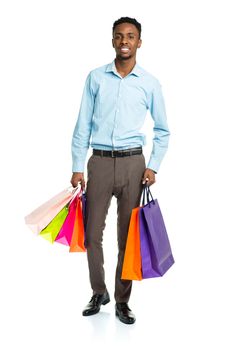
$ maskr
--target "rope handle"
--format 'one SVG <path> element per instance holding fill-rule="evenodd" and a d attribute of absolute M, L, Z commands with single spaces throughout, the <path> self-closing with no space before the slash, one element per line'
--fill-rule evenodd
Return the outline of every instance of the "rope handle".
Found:
<path fill-rule="evenodd" d="M 73 192 L 73 195 L 69 202 L 68 202 L 66 206 L 67 206 L 68 209 L 69 207 L 75 198 L 78 197 L 78 198 L 82 196 L 83 193 L 82 188 L 81 186 L 77 186 L 75 187 L 72 186 L 68 187 L 68 189 L 72 194 Z"/>
<path fill-rule="evenodd" d="M 154 206 L 155 204 L 155 202 L 150 190 L 149 186 L 148 186 L 146 182 L 145 184 L 143 184 L 142 200 L 142 206 L 146 205 L 145 204 L 145 196 L 146 194 L 147 204 L 149 204 L 149 208 L 150 206 L 151 201 Z M 150 201 L 149 197 L 150 195 L 151 199 Z"/>

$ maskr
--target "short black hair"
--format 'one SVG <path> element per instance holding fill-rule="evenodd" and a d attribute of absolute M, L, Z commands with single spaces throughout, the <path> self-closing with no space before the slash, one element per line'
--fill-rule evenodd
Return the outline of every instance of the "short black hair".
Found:
<path fill-rule="evenodd" d="M 122 17 L 120 18 L 113 23 L 112 33 L 114 33 L 114 30 L 117 25 L 124 23 L 130 23 L 134 25 L 135 25 L 139 32 L 139 39 L 141 36 L 141 29 L 142 31 L 141 24 L 134 18 L 126 17 Z"/>

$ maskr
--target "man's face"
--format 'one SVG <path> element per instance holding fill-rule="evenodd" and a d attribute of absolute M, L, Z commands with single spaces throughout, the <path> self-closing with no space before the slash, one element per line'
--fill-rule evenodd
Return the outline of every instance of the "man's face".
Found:
<path fill-rule="evenodd" d="M 142 42 L 142 41 L 139 37 L 139 32 L 135 25 L 128 23 L 123 23 L 116 26 L 113 35 L 112 44 L 115 49 L 116 53 L 116 57 L 121 60 L 126 60 L 136 56 L 136 52 L 139 47 L 141 46 Z"/>

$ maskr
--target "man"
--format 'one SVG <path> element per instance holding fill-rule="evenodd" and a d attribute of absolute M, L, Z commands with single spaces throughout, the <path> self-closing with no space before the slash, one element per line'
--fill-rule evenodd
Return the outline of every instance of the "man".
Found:
<path fill-rule="evenodd" d="M 170 133 L 168 128 L 163 97 L 159 81 L 136 63 L 136 50 L 141 47 L 141 24 L 132 18 L 123 17 L 113 23 L 113 33 L 112 44 L 116 52 L 116 57 L 113 62 L 93 70 L 87 76 L 77 122 L 74 131 L 72 141 L 73 174 L 70 183 L 75 187 L 80 182 L 83 189 L 85 189 L 84 166 L 89 145 L 93 148 L 93 153 L 87 162 L 88 178 L 86 192 L 86 243 L 90 282 L 93 292 L 93 296 L 83 311 L 85 317 L 99 312 L 101 305 L 107 304 L 110 299 L 105 283 L 104 263 L 102 245 L 103 233 L 107 213 L 113 194 L 117 199 L 117 208 L 118 219 L 117 223 L 118 257 L 115 280 L 115 311 L 120 320 L 127 324 L 135 323 L 135 317 L 128 305 L 133 281 L 121 279 L 121 274 L 129 224 L 132 209 L 139 206 L 143 185 L 146 180 L 148 187 L 155 182 L 155 175 L 166 152 Z M 139 132 L 144 122 L 148 109 L 154 121 L 154 134 L 152 151 L 147 167 L 141 147 L 146 144 L 145 135 Z"/>

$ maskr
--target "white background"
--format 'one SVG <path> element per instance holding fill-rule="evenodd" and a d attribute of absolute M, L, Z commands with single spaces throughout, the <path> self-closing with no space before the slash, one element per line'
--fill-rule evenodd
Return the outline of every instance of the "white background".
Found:
<path fill-rule="evenodd" d="M 163 349 L 226 349 L 226 262 L 227 251 L 226 228 L 226 89 L 226 18 L 225 1 L 144 1 L 70 1 L 66 0 L 12 1 L 0 1 L 0 66 L 1 126 L 0 130 L 1 170 L 1 259 L 0 340 L 2 349 L 70 349 L 83 348 L 102 349 L 119 347 Z M 169 147 L 151 191 L 159 201 L 166 224 L 176 263 L 163 278 L 134 282 L 129 305 L 138 319 L 134 325 L 124 325 L 114 315 L 114 279 L 117 251 L 116 226 L 116 201 L 114 197 L 108 214 L 104 236 L 104 249 L 106 282 L 112 301 L 102 308 L 99 314 L 86 318 L 80 313 L 91 298 L 86 253 L 68 253 L 68 248 L 59 244 L 52 245 L 40 237 L 35 236 L 24 224 L 24 216 L 54 195 L 70 185 L 71 171 L 71 139 L 78 113 L 85 78 L 90 70 L 112 61 L 116 55 L 111 45 L 112 23 L 122 16 L 135 17 L 142 25 L 142 47 L 138 50 L 137 62 L 160 80 L 163 90 L 171 135 Z M 144 127 L 147 137 L 147 145 L 144 149 L 147 162 L 152 148 L 152 119 L 148 113 Z"/>

